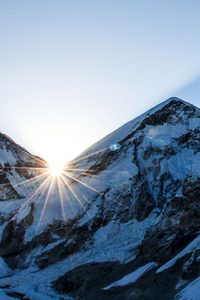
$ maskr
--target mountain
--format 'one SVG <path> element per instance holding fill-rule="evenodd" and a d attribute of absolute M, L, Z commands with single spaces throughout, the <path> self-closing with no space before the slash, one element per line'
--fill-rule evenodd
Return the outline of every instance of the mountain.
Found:
<path fill-rule="evenodd" d="M 121 127 L 88 149 L 66 166 L 62 176 L 54 178 L 48 174 L 47 165 L 43 159 L 34 156 L 18 145 L 5 135 L 0 134 L 0 162 L 1 166 L 0 187 L 0 299 L 60 299 L 107 300 L 111 299 L 122 300 L 142 300 L 199 299 L 200 277 L 200 109 L 177 98 L 170 98 L 139 117 Z"/>

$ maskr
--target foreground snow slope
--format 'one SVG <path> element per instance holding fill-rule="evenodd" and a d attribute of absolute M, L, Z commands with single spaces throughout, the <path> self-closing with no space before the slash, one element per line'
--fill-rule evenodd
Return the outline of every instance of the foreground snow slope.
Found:
<path fill-rule="evenodd" d="M 33 156 L 17 145 L 7 149 L 5 146 L 8 138 L 3 136 L 3 151 L 0 155 L 2 170 L 0 213 L 0 231 L 1 235 L 0 254 L 12 271 L 0 279 L 0 285 L 8 296 L 17 295 L 19 300 L 24 294 L 30 299 L 105 299 L 174 299 L 188 294 L 193 281 L 199 276 L 200 250 L 198 239 L 200 228 L 199 202 L 200 196 L 200 109 L 177 98 L 170 98 L 141 116 L 123 126 L 88 149 L 66 166 L 63 176 L 55 180 L 46 173 L 45 162 Z M 16 169 L 18 165 L 24 169 Z M 18 157 L 19 152 L 24 154 Z M 23 170 L 22 174 L 17 170 Z"/>

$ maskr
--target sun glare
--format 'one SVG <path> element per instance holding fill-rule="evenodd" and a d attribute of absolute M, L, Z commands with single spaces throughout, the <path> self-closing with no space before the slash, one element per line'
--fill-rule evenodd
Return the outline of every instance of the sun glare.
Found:
<path fill-rule="evenodd" d="M 64 169 L 64 165 L 58 162 L 52 162 L 50 163 L 49 164 L 49 169 L 50 175 L 55 177 L 56 176 L 60 176 L 62 173 Z"/>
<path fill-rule="evenodd" d="M 13 186 L 15 187 L 22 186 L 29 188 L 31 183 L 31 188 L 32 192 L 22 206 L 24 206 L 28 203 L 42 199 L 44 199 L 43 205 L 40 216 L 38 224 L 37 229 L 39 228 L 43 220 L 45 213 L 48 208 L 49 202 L 50 204 L 53 198 L 59 201 L 62 212 L 63 221 L 66 222 L 67 218 L 66 211 L 68 212 L 70 206 L 73 215 L 73 202 L 85 208 L 87 200 L 88 191 L 98 193 L 96 194 L 101 194 L 101 191 L 97 190 L 95 185 L 99 183 L 94 180 L 91 185 L 91 176 L 90 174 L 87 181 L 86 174 L 88 169 L 77 168 L 71 165 L 66 163 L 64 152 L 56 155 L 54 151 L 50 157 L 50 154 L 47 160 L 48 164 L 47 166 L 45 162 L 45 167 L 34 168 L 30 167 L 18 167 L 20 168 L 29 170 L 30 169 L 36 170 L 36 176 L 22 181 Z M 85 156 L 75 161 L 77 162 L 83 160 L 87 157 L 89 157 L 94 155 L 98 152 L 94 152 L 87 156 Z M 40 164 L 44 165 L 44 161 L 37 157 L 36 156 L 36 161 L 40 162 Z M 113 150 L 114 152 L 114 148 L 118 149 L 118 147 L 114 147 Z M 100 152 L 105 151 L 105 149 L 101 150 Z M 34 188 L 32 191 L 32 183 Z M 84 194 L 84 189 L 87 194 Z"/>

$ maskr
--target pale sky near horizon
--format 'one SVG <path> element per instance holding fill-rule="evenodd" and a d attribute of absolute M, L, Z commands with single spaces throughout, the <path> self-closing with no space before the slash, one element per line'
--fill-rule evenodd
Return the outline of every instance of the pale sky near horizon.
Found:
<path fill-rule="evenodd" d="M 200 62 L 199 58 L 200 48 L 199 32 L 200 24 L 200 1 L 172 0 L 131 0 L 70 0 L 0 0 L 0 101 L 1 109 L 0 113 L 1 121 L 0 131 L 9 135 L 17 142 L 33 153 L 41 156 L 48 160 L 52 160 L 56 155 L 63 162 L 70 160 L 99 139 L 161 101 L 171 96 L 178 96 L 200 107 Z"/>

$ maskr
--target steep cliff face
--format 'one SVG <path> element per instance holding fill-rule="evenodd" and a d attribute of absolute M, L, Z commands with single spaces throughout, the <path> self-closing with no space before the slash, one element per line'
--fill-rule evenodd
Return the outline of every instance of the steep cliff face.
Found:
<path fill-rule="evenodd" d="M 38 174 L 40 167 L 44 168 L 46 163 L 40 158 L 32 155 L 22 147 L 18 145 L 6 135 L 0 133 L 0 201 L 3 201 L 16 199 L 20 199 L 26 196 L 27 192 L 22 185 L 17 185 L 24 180 L 30 179 L 34 177 Z"/>
<path fill-rule="evenodd" d="M 52 179 L 45 171 L 45 162 L 33 156 L 17 145 L 10 147 L 8 137 L 2 136 L 5 140 L 1 147 L 0 158 L 2 166 L 2 183 L 0 189 L 1 234 L 0 255 L 8 265 L 9 270 L 0 280 L 0 285 L 8 295 L 18 298 L 25 295 L 30 299 L 182 299 L 191 299 L 200 285 L 199 275 L 200 265 L 200 151 L 200 110 L 193 106 L 177 98 L 170 98 L 141 116 L 123 126 L 88 149 L 76 159 L 67 165 L 62 178 Z M 30 181 L 19 184 L 27 179 Z"/>

